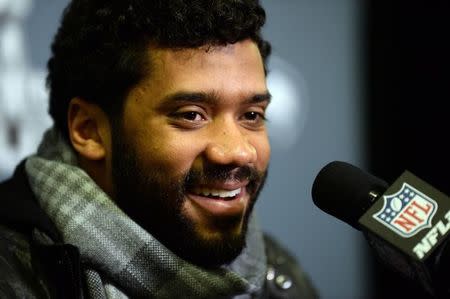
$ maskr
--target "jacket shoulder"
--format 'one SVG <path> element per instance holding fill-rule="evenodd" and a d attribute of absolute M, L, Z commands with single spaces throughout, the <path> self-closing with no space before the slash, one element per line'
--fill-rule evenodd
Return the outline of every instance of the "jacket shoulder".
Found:
<path fill-rule="evenodd" d="M 264 234 L 264 238 L 266 249 L 267 261 L 268 267 L 266 281 L 266 287 L 271 296 L 268 298 L 296 298 L 300 299 L 319 298 L 317 291 L 312 284 L 310 279 L 301 267 L 295 257 L 274 238 L 268 234 Z"/>
<path fill-rule="evenodd" d="M 49 296 L 46 290 L 44 282 L 39 279 L 40 275 L 36 273 L 33 266 L 29 239 L 21 233 L 7 227 L 0 225 L 0 298 L 48 298 Z"/>
<path fill-rule="evenodd" d="M 29 185 L 24 166 L 25 161 L 22 161 L 16 169 L 12 177 L 6 181 L 0 182 L 0 294 L 0 298 L 46 298 L 50 297 L 47 291 L 46 277 L 41 274 L 40 258 L 36 257 L 35 243 L 32 238 L 33 232 L 35 228 L 57 237 L 56 230 L 50 220 L 40 208 Z"/>

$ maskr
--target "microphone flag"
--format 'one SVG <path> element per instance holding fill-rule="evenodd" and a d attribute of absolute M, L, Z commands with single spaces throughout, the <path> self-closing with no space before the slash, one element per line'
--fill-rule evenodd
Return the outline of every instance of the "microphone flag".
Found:
<path fill-rule="evenodd" d="M 359 220 L 359 223 L 373 233 L 381 237 L 413 258 L 417 260 L 421 260 L 427 257 L 446 237 L 450 232 L 450 202 L 449 197 L 406 170 L 363 215 Z"/>

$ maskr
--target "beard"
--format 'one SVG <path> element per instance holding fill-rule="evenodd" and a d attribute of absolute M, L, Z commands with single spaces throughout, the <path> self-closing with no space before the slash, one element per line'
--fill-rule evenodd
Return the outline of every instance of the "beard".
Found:
<path fill-rule="evenodd" d="M 250 166 L 238 167 L 231 165 L 205 165 L 202 170 L 189 169 L 182 175 L 176 176 L 162 166 L 154 165 L 147 165 L 139 159 L 138 153 L 131 143 L 127 143 L 125 136 L 120 130 L 114 134 L 112 146 L 112 174 L 114 189 L 114 198 L 119 207 L 131 218 L 171 251 L 183 259 L 206 268 L 215 267 L 232 262 L 241 252 L 246 244 L 246 236 L 249 218 L 257 198 L 264 184 L 267 175 L 267 171 L 260 172 Z M 249 181 L 246 192 L 251 197 L 243 215 L 224 217 L 213 219 L 207 224 L 214 229 L 214 236 L 202 234 L 197 227 L 197 223 L 184 211 L 183 204 L 187 200 L 186 191 L 195 186 L 220 180 Z"/>

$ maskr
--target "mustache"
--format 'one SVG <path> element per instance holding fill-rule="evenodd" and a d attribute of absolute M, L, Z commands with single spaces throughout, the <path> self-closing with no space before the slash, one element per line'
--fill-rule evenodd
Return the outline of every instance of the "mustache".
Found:
<path fill-rule="evenodd" d="M 209 166 L 202 170 L 191 169 L 187 174 L 185 178 L 185 184 L 186 188 L 201 184 L 206 184 L 215 182 L 220 181 L 234 181 L 238 182 L 242 181 L 247 180 L 251 182 L 259 182 L 264 178 L 264 173 L 259 172 L 255 168 L 248 166 L 243 166 L 238 168 L 230 166 L 215 165 L 213 166 Z"/>

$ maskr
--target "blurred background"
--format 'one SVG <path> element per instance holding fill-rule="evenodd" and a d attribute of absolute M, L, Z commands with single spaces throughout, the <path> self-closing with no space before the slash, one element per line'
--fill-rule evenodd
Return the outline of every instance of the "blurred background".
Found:
<path fill-rule="evenodd" d="M 270 61 L 268 83 L 274 98 L 269 111 L 269 129 L 273 150 L 268 182 L 257 206 L 260 221 L 265 229 L 286 245 L 299 260 L 324 298 L 395 298 L 408 296 L 426 298 L 426 294 L 377 263 L 361 234 L 349 226 L 325 214 L 313 205 L 309 191 L 316 174 L 327 163 L 335 160 L 348 161 L 392 183 L 406 168 L 446 194 L 450 194 L 448 177 L 444 170 L 450 166 L 446 141 L 449 137 L 447 110 L 443 108 L 450 95 L 449 83 L 450 49 L 445 41 L 450 35 L 450 6 L 447 0 L 417 1 L 337 0 L 261 0 L 269 18 L 263 34 L 273 45 L 273 54 Z M 45 88 L 46 64 L 50 54 L 49 46 L 67 0 L 0 0 L 0 180 L 7 178 L 21 159 L 34 152 L 44 130 L 52 124 L 47 112 L 47 92 Z"/>

